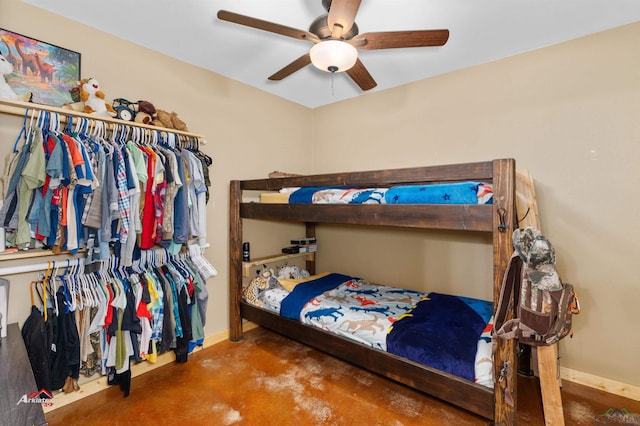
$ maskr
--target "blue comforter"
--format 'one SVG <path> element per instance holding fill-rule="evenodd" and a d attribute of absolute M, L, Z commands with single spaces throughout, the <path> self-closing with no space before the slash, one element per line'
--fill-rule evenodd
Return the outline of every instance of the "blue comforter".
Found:
<path fill-rule="evenodd" d="M 478 340 L 490 319 L 493 311 L 492 303 L 480 300 L 436 293 L 430 293 L 427 299 L 420 301 L 414 309 L 394 324 L 387 337 L 387 351 L 412 360 L 473 381 L 475 377 L 475 361 Z"/>

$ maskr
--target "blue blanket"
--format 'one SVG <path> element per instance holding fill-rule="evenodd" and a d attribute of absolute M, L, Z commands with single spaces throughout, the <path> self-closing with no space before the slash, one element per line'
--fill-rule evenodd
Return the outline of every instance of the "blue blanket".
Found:
<path fill-rule="evenodd" d="M 336 273 L 332 273 L 317 279 L 299 284 L 282 300 L 280 310 L 280 315 L 287 318 L 298 320 L 300 319 L 300 313 L 303 307 L 312 299 L 322 294 L 326 291 L 333 289 L 343 283 L 352 279 L 354 277 Z"/>
<path fill-rule="evenodd" d="M 478 204 L 478 182 L 462 182 L 458 183 L 423 185 L 398 186 L 390 188 L 385 195 L 385 200 L 387 204 Z"/>
<path fill-rule="evenodd" d="M 290 194 L 289 199 L 289 204 L 313 204 L 313 195 L 317 192 L 322 190 L 331 189 L 349 189 L 352 187 L 346 186 L 332 186 L 328 187 L 324 186 L 311 186 L 309 187 L 302 187 L 296 190 Z"/>
<path fill-rule="evenodd" d="M 459 182 L 424 185 L 405 185 L 388 188 L 357 188 L 346 186 L 316 186 L 299 188 L 290 194 L 288 203 L 295 204 L 390 204 L 491 204 L 492 195 L 491 186 L 477 182 L 469 181 L 467 182 Z"/>
<path fill-rule="evenodd" d="M 493 306 L 490 302 L 474 299 L 435 293 L 430 293 L 427 299 L 419 302 L 414 309 L 402 318 L 395 322 L 387 337 L 387 351 L 395 354 L 432 367 L 473 381 L 475 377 L 475 359 L 478 341 L 493 312 Z"/>

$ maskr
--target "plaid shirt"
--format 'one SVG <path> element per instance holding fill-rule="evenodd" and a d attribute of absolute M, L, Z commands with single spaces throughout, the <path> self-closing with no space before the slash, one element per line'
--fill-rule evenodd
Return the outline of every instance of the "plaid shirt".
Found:
<path fill-rule="evenodd" d="M 130 224 L 130 210 L 131 210 L 125 165 L 124 161 L 124 157 L 120 148 L 117 144 L 113 143 L 115 149 L 116 159 L 116 183 L 118 195 L 117 199 L 119 215 L 121 220 L 120 239 L 121 244 L 126 242 L 129 234 Z"/>

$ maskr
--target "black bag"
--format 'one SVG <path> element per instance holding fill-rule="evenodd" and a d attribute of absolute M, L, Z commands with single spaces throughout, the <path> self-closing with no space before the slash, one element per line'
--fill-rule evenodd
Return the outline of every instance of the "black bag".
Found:
<path fill-rule="evenodd" d="M 532 286 L 522 261 L 516 252 L 511 258 L 504 274 L 494 325 L 495 335 L 503 340 L 517 338 L 520 343 L 536 346 L 551 345 L 568 335 L 572 335 L 572 315 L 580 313 L 580 305 L 572 284 L 562 283 L 562 288 L 558 290 L 538 290 Z M 506 320 L 507 313 L 511 307 L 510 302 L 512 296 L 517 307 L 514 319 Z"/>

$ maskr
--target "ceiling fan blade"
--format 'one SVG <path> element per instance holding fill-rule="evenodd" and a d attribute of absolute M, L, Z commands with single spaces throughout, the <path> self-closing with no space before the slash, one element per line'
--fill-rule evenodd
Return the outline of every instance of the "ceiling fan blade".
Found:
<path fill-rule="evenodd" d="M 311 41 L 317 44 L 320 40 L 315 35 L 307 31 L 302 30 L 267 21 L 247 16 L 224 10 L 218 10 L 217 17 L 222 20 L 274 33 L 298 39 Z"/>
<path fill-rule="evenodd" d="M 405 31 L 377 32 L 366 33 L 353 37 L 353 44 L 360 49 L 368 50 L 396 48 L 440 46 L 445 44 L 449 37 L 449 30 L 444 29 L 440 30 L 427 30 Z M 363 45 L 359 45 L 362 40 L 366 41 Z"/>
<path fill-rule="evenodd" d="M 369 90 L 377 86 L 377 84 L 364 65 L 358 58 L 354 66 L 346 71 L 346 72 L 359 87 L 364 91 Z"/>
<path fill-rule="evenodd" d="M 329 10 L 328 19 L 328 26 L 332 33 L 332 37 L 337 38 L 341 38 L 342 34 L 348 33 L 352 26 L 361 3 L 361 0 L 332 0 Z"/>
<path fill-rule="evenodd" d="M 267 78 L 273 81 L 277 81 L 281 80 L 285 78 L 311 63 L 310 55 L 308 53 L 303 55 L 269 77 Z"/>

